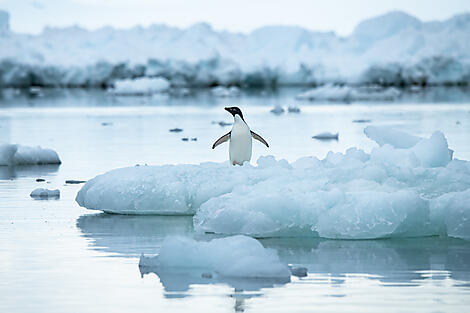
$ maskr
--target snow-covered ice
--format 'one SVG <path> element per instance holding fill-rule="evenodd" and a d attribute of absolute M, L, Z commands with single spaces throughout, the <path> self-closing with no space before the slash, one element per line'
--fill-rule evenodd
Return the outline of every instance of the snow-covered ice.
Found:
<path fill-rule="evenodd" d="M 0 144 L 0 166 L 25 165 L 48 164 L 61 164 L 61 161 L 56 151 L 49 149 L 44 149 L 39 146 L 33 147 L 20 145 L 10 144 Z"/>
<path fill-rule="evenodd" d="M 325 85 L 305 91 L 297 95 L 296 98 L 300 100 L 337 101 L 388 101 L 396 99 L 401 93 L 398 89 L 392 87 L 388 88 L 355 87 L 347 86 L 338 86 L 330 84 Z"/>
<path fill-rule="evenodd" d="M 322 160 L 312 157 L 302 158 L 292 163 L 269 156 L 259 158 L 256 167 L 248 164 L 241 167 L 232 167 L 227 163 L 203 163 L 199 165 L 176 165 L 133 167 L 113 170 L 88 181 L 79 192 L 76 199 L 81 206 L 107 212 L 126 214 L 194 214 L 194 226 L 196 231 L 223 234 L 241 234 L 264 237 L 275 236 L 314 236 L 351 239 L 445 235 L 467 238 L 470 234 L 470 230 L 463 221 L 470 218 L 470 209 L 463 200 L 470 189 L 470 162 L 453 159 L 445 137 L 441 132 L 436 132 L 429 138 L 418 138 L 415 144 L 406 142 L 397 147 L 400 138 L 405 138 L 397 131 L 396 136 L 386 137 L 396 131 L 381 127 L 368 127 L 366 132 L 370 138 L 374 138 L 381 144 L 368 153 L 352 147 L 344 154 L 331 152 Z M 454 204 L 458 205 L 450 209 L 445 209 Z M 448 215 L 455 214 L 458 218 Z"/>
<path fill-rule="evenodd" d="M 212 86 L 216 84 L 246 86 L 270 86 L 282 84 L 373 83 L 385 85 L 438 84 L 469 82 L 470 74 L 470 43 L 467 36 L 470 31 L 470 13 L 460 14 L 443 21 L 423 22 L 403 12 L 392 12 L 360 22 L 350 36 L 343 37 L 331 32 L 317 32 L 294 26 L 266 26 L 245 34 L 214 30 L 209 24 L 201 23 L 182 29 L 164 25 L 154 25 L 124 29 L 106 27 L 91 31 L 76 26 L 63 28 L 45 28 L 39 35 L 27 35 L 10 31 L 8 14 L 2 10 L 0 17 L 0 46 L 5 48 L 0 50 L 0 85 L 27 87 L 36 84 L 48 86 L 110 86 L 117 79 L 164 76 L 174 85 Z"/>
<path fill-rule="evenodd" d="M 57 189 L 53 190 L 42 188 L 36 188 L 31 192 L 30 197 L 35 198 L 59 198 L 60 196 L 60 191 Z"/>
<path fill-rule="evenodd" d="M 145 77 L 133 79 L 128 79 L 118 80 L 114 82 L 114 88 L 110 88 L 109 91 L 110 92 L 117 95 L 150 95 L 156 93 L 163 92 L 169 90 L 170 84 L 168 80 L 162 77 L 149 78 Z"/>
<path fill-rule="evenodd" d="M 218 275 L 227 277 L 250 278 L 272 278 L 289 279 L 291 274 L 289 268 L 281 262 L 275 250 L 264 248 L 257 240 L 249 237 L 239 235 L 230 237 L 215 239 L 208 242 L 199 242 L 190 238 L 177 236 L 164 238 L 159 254 L 154 257 L 149 257 L 141 256 L 139 264 L 140 267 L 155 267 L 161 270 L 173 271 L 193 269 L 205 274 L 206 277 L 212 277 L 212 273 Z"/>

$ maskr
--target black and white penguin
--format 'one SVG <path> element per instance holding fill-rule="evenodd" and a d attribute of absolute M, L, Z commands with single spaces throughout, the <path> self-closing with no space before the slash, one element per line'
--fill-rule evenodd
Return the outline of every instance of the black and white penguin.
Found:
<path fill-rule="evenodd" d="M 229 157 L 232 165 L 242 165 L 246 161 L 250 161 L 252 153 L 252 138 L 256 139 L 268 147 L 268 144 L 261 136 L 250 130 L 243 117 L 241 110 L 237 107 L 226 107 L 225 109 L 234 116 L 234 122 L 231 131 L 221 137 L 213 144 L 212 149 L 225 142 L 230 140 L 229 149 Z"/>

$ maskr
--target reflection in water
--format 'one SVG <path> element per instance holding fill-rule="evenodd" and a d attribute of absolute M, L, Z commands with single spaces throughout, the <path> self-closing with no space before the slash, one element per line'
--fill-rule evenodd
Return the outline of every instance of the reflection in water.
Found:
<path fill-rule="evenodd" d="M 457 239 L 432 237 L 419 238 L 370 240 L 332 240 L 301 238 L 267 239 L 261 240 L 263 245 L 277 250 L 282 261 L 290 264 L 306 266 L 310 273 L 328 273 L 336 277 L 346 274 L 357 273 L 372 275 L 371 279 L 378 279 L 385 283 L 410 283 L 414 281 L 428 278 L 424 271 L 449 271 L 452 278 L 456 280 L 470 281 L 470 242 Z M 437 275 L 432 279 L 440 279 Z M 444 274 L 439 277 L 448 277 Z"/>
<path fill-rule="evenodd" d="M 21 177 L 31 177 L 48 176 L 57 173 L 59 169 L 60 165 L 56 164 L 49 164 L 47 165 L 30 165 L 4 166 L 0 166 L 0 180 L 8 180 Z"/>
<path fill-rule="evenodd" d="M 351 274 L 358 274 L 372 280 L 379 280 L 383 286 L 416 286 L 426 279 L 438 280 L 453 279 L 461 286 L 466 286 L 470 281 L 470 242 L 456 239 L 432 237 L 425 238 L 369 240 L 328 240 L 316 238 L 273 238 L 260 240 L 265 247 L 275 249 L 284 263 L 308 268 L 309 276 L 295 281 L 314 284 L 327 284 L 332 287 L 344 285 Z M 136 257 L 142 254 L 157 254 L 165 235 L 175 235 L 194 236 L 191 216 L 135 216 L 102 214 L 84 215 L 78 219 L 77 226 L 86 238 L 91 239 L 90 244 L 94 249 L 127 257 Z M 249 279 L 236 279 L 214 275 L 209 275 L 202 270 L 186 269 L 173 270 L 154 268 L 140 268 L 141 277 L 153 273 L 158 276 L 166 292 L 164 297 L 173 298 L 189 296 L 191 285 L 224 284 L 235 289 L 235 310 L 243 310 L 243 297 L 261 295 L 259 291 L 263 288 L 271 288 L 289 283 L 290 281 Z M 204 235 L 198 235 L 201 240 L 212 238 Z"/>
<path fill-rule="evenodd" d="M 128 257 L 134 257 L 138 256 L 142 253 L 147 254 L 155 254 L 165 236 L 170 235 L 181 235 L 190 236 L 193 232 L 192 216 L 152 216 L 120 215 L 101 213 L 99 214 L 85 215 L 80 217 L 77 221 L 77 226 L 86 238 L 92 239 L 92 245 L 95 249 L 118 254 Z"/>

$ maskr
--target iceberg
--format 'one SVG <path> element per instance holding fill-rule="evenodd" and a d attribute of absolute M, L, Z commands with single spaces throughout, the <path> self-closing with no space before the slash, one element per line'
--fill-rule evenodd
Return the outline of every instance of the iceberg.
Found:
<path fill-rule="evenodd" d="M 247 278 L 261 278 L 282 279 L 289 280 L 291 275 L 290 269 L 280 261 L 278 256 L 275 250 L 264 248 L 259 241 L 250 237 L 238 235 L 230 237 L 215 239 L 208 242 L 199 242 L 190 238 L 177 236 L 165 238 L 162 244 L 159 255 L 152 257 L 146 257 L 142 255 L 139 262 L 139 267 L 155 267 L 162 271 L 174 272 L 180 270 L 195 270 L 208 277 L 215 275 L 219 275 L 224 277 Z"/>
<path fill-rule="evenodd" d="M 468 238 L 470 231 L 465 222 L 451 216 L 468 217 L 470 209 L 463 201 L 470 190 L 470 162 L 452 158 L 445 136 L 440 132 L 435 132 L 428 138 L 406 136 L 394 130 L 382 127 L 368 127 L 365 132 L 379 144 L 369 153 L 356 148 L 350 148 L 344 153 L 328 153 L 324 159 L 306 157 L 290 163 L 285 160 L 277 160 L 272 156 L 259 157 L 256 167 L 249 164 L 239 167 L 231 166 L 227 163 L 204 163 L 197 165 L 172 165 L 133 167 L 114 170 L 87 181 L 75 198 L 78 204 L 89 209 L 122 214 L 193 215 L 194 228 L 198 232 L 231 235 L 239 234 L 260 237 L 288 237 L 303 236 L 342 239 L 361 239 L 442 235 Z"/>
<path fill-rule="evenodd" d="M 56 151 L 49 149 L 44 149 L 39 146 L 33 147 L 20 145 L 8 144 L 0 144 L 0 166 L 27 165 L 52 164 L 61 164 L 61 161 Z"/>

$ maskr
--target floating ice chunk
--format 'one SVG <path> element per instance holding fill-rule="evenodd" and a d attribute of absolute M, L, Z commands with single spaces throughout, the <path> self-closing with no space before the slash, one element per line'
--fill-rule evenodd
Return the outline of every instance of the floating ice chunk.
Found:
<path fill-rule="evenodd" d="M 299 107 L 293 106 L 289 106 L 288 109 L 288 113 L 300 113 L 301 111 Z"/>
<path fill-rule="evenodd" d="M 240 90 L 238 87 L 234 86 L 230 87 L 218 86 L 211 89 L 212 94 L 217 97 L 236 97 L 240 96 Z"/>
<path fill-rule="evenodd" d="M 339 133 L 322 132 L 312 137 L 312 138 L 322 140 L 338 140 L 339 136 Z"/>
<path fill-rule="evenodd" d="M 276 115 L 280 115 L 284 113 L 286 111 L 282 108 L 283 107 L 278 105 L 276 106 L 272 109 L 271 108 L 270 112 Z"/>
<path fill-rule="evenodd" d="M 308 90 L 297 95 L 296 98 L 300 100 L 341 101 L 387 101 L 396 99 L 401 93 L 397 88 L 370 88 L 364 87 L 356 88 L 349 86 L 339 86 L 331 84 L 327 84 L 313 89 Z"/>
<path fill-rule="evenodd" d="M 108 89 L 111 93 L 118 95 L 150 95 L 156 93 L 163 92 L 169 90 L 170 84 L 168 80 L 162 77 L 149 78 L 147 77 L 140 77 L 142 78 L 131 79 L 117 80 L 114 84 L 114 88 Z"/>
<path fill-rule="evenodd" d="M 422 138 L 415 136 L 409 134 L 402 131 L 396 130 L 390 127 L 367 126 L 364 131 L 367 137 L 376 142 L 381 146 L 385 144 L 389 144 L 396 148 L 410 148 L 417 144 Z"/>
<path fill-rule="evenodd" d="M 58 155 L 54 150 L 50 149 L 44 149 L 39 146 L 35 147 L 7 144 L 0 144 L 0 166 L 2 165 L 6 166 L 13 165 L 24 165 L 47 164 L 61 164 L 61 161 Z"/>
<path fill-rule="evenodd" d="M 60 196 L 60 192 L 58 189 L 52 190 L 41 188 L 37 188 L 33 190 L 30 195 L 33 198 L 59 198 Z"/>
<path fill-rule="evenodd" d="M 182 269 L 186 270 L 191 269 L 200 271 L 205 274 L 213 272 L 219 275 L 227 277 L 252 278 L 277 278 L 290 279 L 290 273 L 289 269 L 286 264 L 281 263 L 275 250 L 265 248 L 255 239 L 244 236 L 235 236 L 218 239 L 214 239 L 208 242 L 198 242 L 191 238 L 174 236 L 166 238 L 163 243 L 158 256 L 152 257 L 141 256 L 139 263 L 139 267 L 157 267 L 161 270 L 177 271 Z"/>
<path fill-rule="evenodd" d="M 352 88 L 348 86 L 337 86 L 330 84 L 329 84 L 308 90 L 297 95 L 296 98 L 300 100 L 318 100 L 339 101 L 346 101 L 349 99 Z"/>

